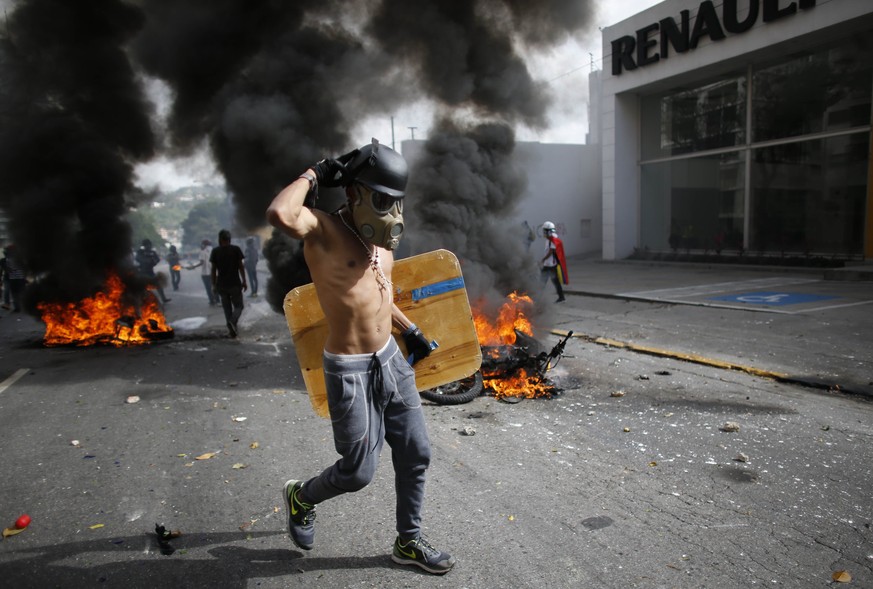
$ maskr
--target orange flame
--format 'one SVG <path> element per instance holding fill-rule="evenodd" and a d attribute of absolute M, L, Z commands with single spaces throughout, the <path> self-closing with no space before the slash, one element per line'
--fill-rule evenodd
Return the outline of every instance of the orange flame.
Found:
<path fill-rule="evenodd" d="M 546 382 L 537 374 L 529 374 L 525 368 L 517 371 L 514 376 L 507 378 L 489 378 L 483 372 L 483 382 L 485 387 L 493 391 L 496 398 L 515 397 L 533 398 L 542 397 L 551 397 L 554 390 L 554 386 Z"/>
<path fill-rule="evenodd" d="M 525 310 L 530 309 L 533 303 L 530 297 L 513 292 L 508 295 L 507 300 L 500 308 L 496 318 L 492 321 L 486 316 L 481 304 L 473 312 L 475 325 L 480 346 L 494 346 L 510 344 L 514 344 L 516 340 L 515 330 L 533 336 L 532 325 L 525 314 Z"/>
<path fill-rule="evenodd" d="M 498 358 L 500 353 L 498 346 L 513 345 L 516 341 L 516 331 L 533 337 L 532 324 L 527 315 L 534 304 L 529 296 L 513 292 L 508 295 L 507 301 L 502 304 L 493 320 L 487 317 L 482 304 L 477 305 L 473 312 L 474 321 L 480 346 L 493 348 L 482 350 L 486 354 L 491 354 L 493 358 Z M 545 396 L 550 397 L 554 388 L 547 383 L 536 373 L 530 374 L 522 367 L 510 376 L 498 374 L 498 371 L 490 371 L 483 369 L 483 379 L 485 388 L 493 391 L 496 398 L 513 397 L 531 398 Z"/>
<path fill-rule="evenodd" d="M 40 303 L 36 306 L 42 314 L 42 319 L 46 326 L 44 344 L 50 346 L 70 345 L 83 346 L 106 344 L 117 346 L 148 343 L 161 336 L 172 335 L 173 330 L 167 324 L 154 296 L 148 292 L 138 311 L 132 305 L 121 300 L 126 288 L 118 275 L 111 273 L 103 290 L 90 297 L 76 303 Z"/>

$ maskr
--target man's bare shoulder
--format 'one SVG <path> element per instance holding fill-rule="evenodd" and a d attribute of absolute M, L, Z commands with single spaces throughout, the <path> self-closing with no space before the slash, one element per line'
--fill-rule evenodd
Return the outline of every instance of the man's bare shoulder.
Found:
<path fill-rule="evenodd" d="M 341 240 L 342 231 L 345 230 L 340 221 L 337 215 L 328 213 L 317 209 L 313 209 L 312 213 L 316 220 L 313 228 L 303 239 L 304 243 L 309 247 L 315 247 L 327 250 L 332 249 L 335 245 L 337 241 Z"/>

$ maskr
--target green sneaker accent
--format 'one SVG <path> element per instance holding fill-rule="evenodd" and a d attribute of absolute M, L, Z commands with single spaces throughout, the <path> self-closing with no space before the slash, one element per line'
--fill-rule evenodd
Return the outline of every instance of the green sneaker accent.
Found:
<path fill-rule="evenodd" d="M 302 481 L 288 480 L 283 487 L 283 497 L 288 513 L 288 525 L 291 538 L 295 545 L 304 550 L 311 550 L 314 542 L 314 521 L 316 517 L 315 505 L 310 504 L 300 501 L 299 494 L 303 486 Z"/>
<path fill-rule="evenodd" d="M 399 536 L 395 540 L 392 556 L 392 560 L 396 563 L 404 565 L 415 565 L 430 573 L 437 574 L 445 574 L 455 566 L 455 558 L 448 554 L 437 550 L 422 537 L 403 542 Z"/>

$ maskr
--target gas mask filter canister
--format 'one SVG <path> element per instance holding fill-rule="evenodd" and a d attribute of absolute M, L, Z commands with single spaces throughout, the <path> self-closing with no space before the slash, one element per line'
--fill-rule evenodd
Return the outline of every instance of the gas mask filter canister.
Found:
<path fill-rule="evenodd" d="M 362 237 L 371 244 L 393 251 L 398 245 L 404 229 L 402 213 L 403 205 L 403 198 L 393 197 L 384 193 L 377 192 L 360 183 L 355 183 L 350 188 L 352 195 L 352 217 L 355 225 Z"/>

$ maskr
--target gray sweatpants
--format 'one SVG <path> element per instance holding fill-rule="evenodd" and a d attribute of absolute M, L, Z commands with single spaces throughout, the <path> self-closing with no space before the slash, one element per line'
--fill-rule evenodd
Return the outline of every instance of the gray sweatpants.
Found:
<path fill-rule="evenodd" d="M 404 539 L 419 537 L 426 471 L 431 457 L 430 445 L 413 369 L 404 358 L 394 339 L 390 337 L 385 347 L 373 354 L 340 355 L 324 352 L 323 365 L 335 447 L 341 458 L 334 464 L 304 484 L 302 492 L 304 501 L 316 504 L 344 493 L 358 491 L 370 483 L 376 471 L 383 442 L 387 441 L 391 449 L 395 476 L 397 532 Z"/>

